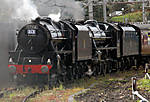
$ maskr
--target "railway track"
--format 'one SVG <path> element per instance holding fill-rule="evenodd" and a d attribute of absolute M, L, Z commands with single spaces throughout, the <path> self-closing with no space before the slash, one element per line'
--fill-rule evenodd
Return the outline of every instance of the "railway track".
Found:
<path fill-rule="evenodd" d="M 28 98 L 34 97 L 38 94 L 42 92 L 39 90 L 37 91 L 35 91 L 24 98 L 22 102 L 26 102 L 30 99 Z"/>
<path fill-rule="evenodd" d="M 9 102 L 13 102 L 11 101 L 16 102 L 27 102 L 27 100 L 31 97 L 33 97 L 37 94 L 41 92 L 40 88 L 39 90 L 31 87 L 26 86 L 28 87 L 22 86 L 22 87 L 12 88 L 8 88 L 3 91 L 0 91 L 0 102 L 7 102 L 5 101 Z M 30 93 L 32 94 L 29 94 Z"/>
<path fill-rule="evenodd" d="M 103 80 L 100 80 L 98 85 L 94 87 L 90 90 L 86 91 L 88 92 L 82 93 L 80 94 L 75 96 L 74 98 L 76 101 L 77 102 L 82 102 L 80 101 L 87 102 L 85 101 L 94 102 L 98 102 L 102 101 L 111 102 L 133 102 L 131 91 L 132 91 L 131 78 L 134 76 L 140 79 L 143 79 L 144 77 L 143 70 L 139 70 L 141 71 L 134 71 L 123 73 L 118 73 L 120 74 L 114 73 L 112 75 L 107 78 Z M 150 99 L 149 94 L 149 92 L 145 89 L 143 88 L 140 92 L 146 99 Z M 140 84 L 138 81 L 138 83 L 140 86 L 144 84 Z"/>
<path fill-rule="evenodd" d="M 34 97 L 38 94 L 39 94 L 45 90 L 47 90 L 43 87 L 42 87 L 37 90 L 31 93 L 24 98 L 22 102 L 27 102 L 29 99 Z"/>

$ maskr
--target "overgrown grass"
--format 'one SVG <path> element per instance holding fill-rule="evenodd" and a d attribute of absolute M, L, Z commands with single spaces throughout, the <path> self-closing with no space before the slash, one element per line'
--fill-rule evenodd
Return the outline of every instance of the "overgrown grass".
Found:
<path fill-rule="evenodd" d="M 112 16 L 111 21 L 118 22 L 123 22 L 123 19 L 126 19 L 124 18 L 128 19 L 128 22 L 142 22 L 142 12 L 134 12 L 136 13 L 131 13 L 121 16 L 113 17 Z"/>
<path fill-rule="evenodd" d="M 138 88 L 142 90 L 148 90 L 146 91 L 150 92 L 150 79 L 140 79 L 142 80 L 138 80 Z"/>

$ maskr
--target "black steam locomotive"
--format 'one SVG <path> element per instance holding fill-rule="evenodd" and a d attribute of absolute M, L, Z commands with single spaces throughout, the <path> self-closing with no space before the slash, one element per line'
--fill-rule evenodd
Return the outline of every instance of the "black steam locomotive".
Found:
<path fill-rule="evenodd" d="M 114 70 L 118 70 L 118 69 L 122 70 L 127 69 L 137 64 L 139 60 L 139 56 L 141 51 L 141 41 L 140 32 L 139 28 L 133 25 L 126 24 L 122 24 L 118 25 L 109 23 L 99 22 L 93 20 L 89 20 L 83 23 L 79 22 L 75 22 L 64 20 L 57 22 L 52 21 L 49 17 L 44 17 L 42 18 L 37 18 L 30 23 L 24 26 L 17 34 L 17 38 L 18 44 L 16 48 L 13 52 L 9 52 L 10 57 L 8 66 L 10 71 L 13 75 L 17 75 L 17 77 L 21 77 L 25 75 L 30 75 L 45 76 L 45 79 L 49 81 L 51 84 L 59 81 L 63 81 L 81 78 L 86 75 L 94 75 L 105 74 Z"/>

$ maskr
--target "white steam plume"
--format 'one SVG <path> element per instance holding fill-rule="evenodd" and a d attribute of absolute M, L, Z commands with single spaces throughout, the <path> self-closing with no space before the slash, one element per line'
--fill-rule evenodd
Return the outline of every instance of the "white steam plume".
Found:
<path fill-rule="evenodd" d="M 22 0 L 22 5 L 20 6 L 19 7 L 16 11 L 16 15 L 15 13 L 13 16 L 15 17 L 15 14 L 17 19 L 18 18 L 29 19 L 34 19 L 39 16 L 36 6 L 33 4 L 34 3 L 29 0 Z"/>
<path fill-rule="evenodd" d="M 84 10 L 79 2 L 77 2 L 74 0 L 0 0 L 0 21 L 5 19 L 7 21 L 9 19 L 15 19 L 28 20 L 33 19 L 39 16 L 38 12 L 39 10 L 40 15 L 43 16 L 48 16 L 50 14 L 58 14 L 61 9 L 61 18 L 64 19 L 68 19 L 72 18 L 76 20 L 79 19 L 84 19 Z"/>
<path fill-rule="evenodd" d="M 53 20 L 57 22 L 59 21 L 61 16 L 61 12 L 57 13 L 59 14 L 49 14 L 48 17 L 49 17 Z"/>
<path fill-rule="evenodd" d="M 38 12 L 36 7 L 31 0 L 0 0 L 0 17 L 2 18 L 0 18 L 2 21 L 5 17 L 5 20 L 12 19 L 28 20 L 33 19 L 39 16 Z"/>
<path fill-rule="evenodd" d="M 42 16 L 46 16 L 50 14 L 54 14 L 57 15 L 60 11 L 61 9 L 61 18 L 64 19 L 70 19 L 72 18 L 76 20 L 80 19 L 84 19 L 84 10 L 79 2 L 77 2 L 74 0 L 36 0 L 34 1 L 37 6 L 39 13 Z"/>

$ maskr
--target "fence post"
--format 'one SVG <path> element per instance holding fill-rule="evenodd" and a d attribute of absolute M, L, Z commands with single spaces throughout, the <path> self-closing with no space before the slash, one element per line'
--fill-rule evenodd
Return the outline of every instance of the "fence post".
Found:
<path fill-rule="evenodd" d="M 143 97 L 138 93 L 137 88 L 136 77 L 132 77 L 132 92 L 133 100 L 135 100 L 135 96 L 139 97 L 141 100 L 140 102 L 150 102 L 148 100 Z"/>
<path fill-rule="evenodd" d="M 134 92 L 137 91 L 136 82 L 136 77 L 132 77 L 132 89 L 133 101 L 135 99 L 135 95 Z"/>
<path fill-rule="evenodd" d="M 147 62 L 145 65 L 145 79 L 148 79 L 146 78 L 150 79 L 150 76 L 148 72 L 149 67 Z"/>

